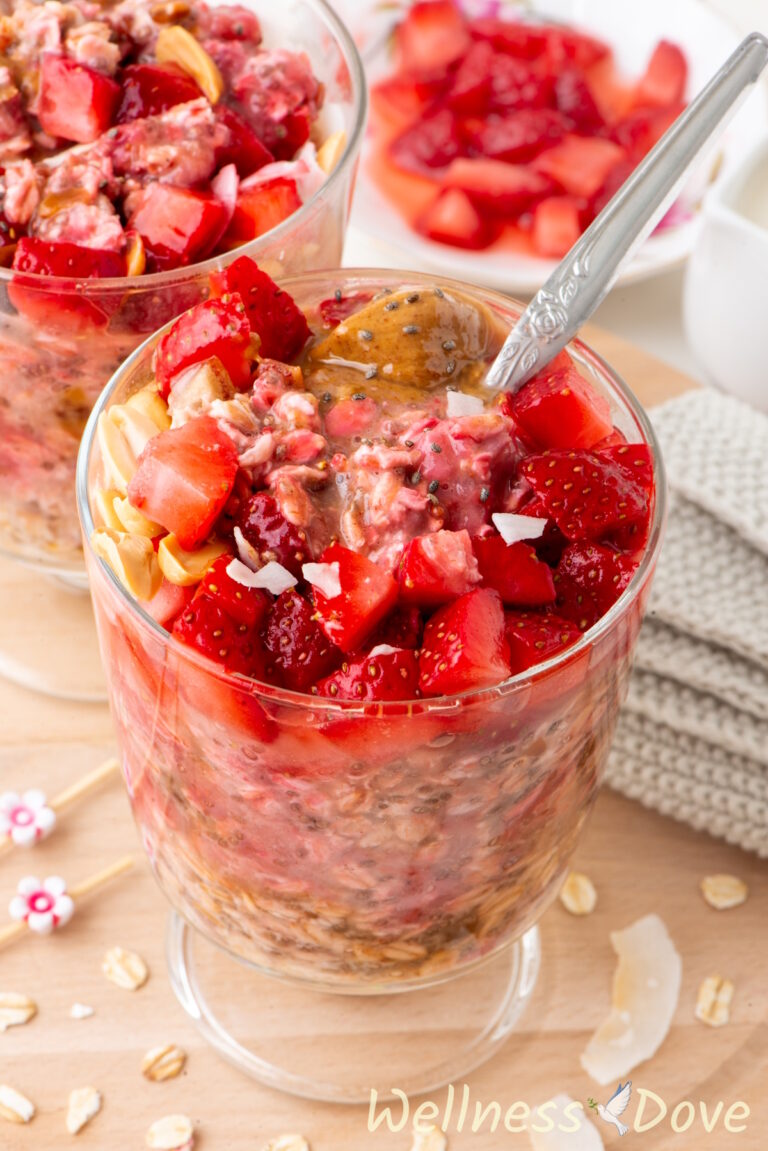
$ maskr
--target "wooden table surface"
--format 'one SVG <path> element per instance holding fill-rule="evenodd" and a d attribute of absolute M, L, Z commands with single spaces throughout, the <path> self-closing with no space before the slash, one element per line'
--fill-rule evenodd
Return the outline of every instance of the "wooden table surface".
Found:
<path fill-rule="evenodd" d="M 614 960 L 608 934 L 651 911 L 662 916 L 683 959 L 683 987 L 673 1027 L 659 1054 L 633 1071 L 634 1084 L 655 1091 L 672 1108 L 683 1099 L 692 1100 L 698 1117 L 689 1132 L 672 1136 L 668 1120 L 645 1134 L 631 1133 L 646 1151 L 654 1149 L 764 1151 L 768 1128 L 768 988 L 768 895 L 765 864 L 606 792 L 600 798 L 575 860 L 599 888 L 599 907 L 589 918 L 573 919 L 556 903 L 542 921 L 543 965 L 533 1000 L 515 1036 L 494 1060 L 467 1078 L 474 1100 L 537 1103 L 565 1090 L 577 1099 L 607 1098 L 611 1089 L 598 1089 L 580 1069 L 579 1054 L 608 1009 Z M 63 1127 L 69 1090 L 91 1083 L 104 1094 L 103 1112 L 75 1139 L 81 1148 L 121 1151 L 142 1147 L 149 1123 L 166 1114 L 185 1111 L 198 1123 L 196 1146 L 204 1151 L 257 1151 L 268 1138 L 286 1131 L 304 1132 L 315 1151 L 408 1150 L 410 1135 L 367 1131 L 367 1108 L 315 1104 L 267 1090 L 235 1070 L 206 1047 L 172 995 L 164 965 L 165 902 L 141 857 L 135 870 L 82 905 L 69 927 L 50 938 L 26 937 L 0 953 L 0 991 L 22 991 L 37 1001 L 40 1012 L 30 1024 L 0 1033 L 0 1083 L 10 1083 L 34 1101 L 39 1113 L 27 1127 L 0 1124 L 0 1149 L 53 1151 L 75 1143 Z M 0 779 L 5 789 L 39 785 L 52 795 L 114 750 L 107 706 L 61 703 L 0 681 Z M 66 814 L 52 837 L 30 853 L 18 850 L 0 861 L 0 923 L 18 879 L 26 873 L 63 874 L 72 884 L 140 846 L 118 777 Z M 647 404 L 689 387 L 685 378 L 607 334 L 593 331 L 591 341 L 617 367 Z M 694 1019 L 698 983 L 711 972 L 731 977 L 736 987 L 730 1024 L 716 1031 Z M 104 950 L 118 944 L 141 952 L 152 970 L 148 985 L 133 994 L 117 989 L 100 972 Z M 741 908 L 720 914 L 708 908 L 698 891 L 700 878 L 714 872 L 733 872 L 750 883 L 750 898 Z M 148 1083 L 139 1072 L 141 1057 L 149 1047 L 174 1041 L 190 1052 L 185 1074 L 166 1084 Z M 720 1125 L 707 1137 L 697 1111 L 702 1100 L 712 1114 L 721 1099 L 726 1107 L 741 1099 L 752 1109 L 744 1133 L 729 1136 Z M 500 1131 L 495 1135 L 450 1134 L 451 1149 L 526 1147 L 528 1138 Z M 311 1018 L 265 1019 L 265 1027 L 311 1034 Z M 94 1006 L 95 1016 L 79 1022 L 68 1016 L 76 1000 Z M 318 1067 L 327 1059 L 328 1038 L 317 1035 Z M 1 628 L 14 627 L 8 605 L 2 599 Z M 601 1124 L 606 1147 L 616 1143 L 617 1133 Z M 445 1100 L 445 1089 L 432 1094 L 437 1102 Z"/>

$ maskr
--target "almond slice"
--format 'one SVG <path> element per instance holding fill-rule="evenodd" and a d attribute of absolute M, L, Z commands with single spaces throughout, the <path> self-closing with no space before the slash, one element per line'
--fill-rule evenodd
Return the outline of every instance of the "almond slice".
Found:
<path fill-rule="evenodd" d="M 734 908 L 744 903 L 748 894 L 748 887 L 742 880 L 734 876 L 726 874 L 716 874 L 704 878 L 701 883 L 702 894 L 707 903 L 716 910 L 725 910 Z"/>
<path fill-rule="evenodd" d="M 162 526 L 150 520 L 131 505 L 128 499 L 116 495 L 113 505 L 115 515 L 119 522 L 120 530 L 136 535 L 152 539 L 162 532 Z"/>
<path fill-rule="evenodd" d="M 310 1151 L 309 1143 L 303 1136 L 296 1134 L 284 1134 L 271 1139 L 268 1143 L 264 1145 L 261 1151 Z"/>
<path fill-rule="evenodd" d="M 567 911 L 576 916 L 586 916 L 593 912 L 597 903 L 597 894 L 593 884 L 589 877 L 581 873 L 571 872 L 568 876 L 560 892 L 560 900 Z"/>
<path fill-rule="evenodd" d="M 107 412 L 102 412 L 99 418 L 97 428 L 97 438 L 105 473 L 112 486 L 122 495 L 127 495 L 128 485 L 135 474 L 137 465 L 136 456 L 119 427 Z"/>
<path fill-rule="evenodd" d="M 316 158 L 318 165 L 326 174 L 330 174 L 336 166 L 341 158 L 346 147 L 347 138 L 345 130 L 341 129 L 328 137 L 318 150 Z"/>
<path fill-rule="evenodd" d="M 719 976 L 710 976 L 703 980 L 699 990 L 695 1013 L 699 1020 L 713 1027 L 719 1027 L 724 1025 L 730 1020 L 730 1007 L 734 993 L 734 984 L 729 979 L 725 979 Z"/>
<path fill-rule="evenodd" d="M 183 1114 L 176 1114 L 163 1117 L 152 1124 L 149 1129 L 146 1136 L 146 1146 L 154 1151 L 181 1151 L 192 1146 L 194 1130 L 191 1120 Z"/>
<path fill-rule="evenodd" d="M 194 80 L 211 104 L 216 104 L 223 94 L 224 86 L 221 74 L 213 59 L 191 33 L 179 25 L 163 26 L 158 35 L 155 47 L 155 56 L 158 64 L 169 63 L 176 64 Z"/>
<path fill-rule="evenodd" d="M 0 993 L 0 1032 L 5 1032 L 9 1027 L 23 1025 L 29 1022 L 37 1014 L 37 1005 L 32 999 L 25 995 L 11 992 Z"/>
<path fill-rule="evenodd" d="M 446 1151 L 447 1145 L 447 1138 L 445 1134 L 439 1127 L 433 1125 L 426 1129 L 414 1127 L 411 1151 Z"/>
<path fill-rule="evenodd" d="M 181 547 L 176 536 L 171 533 L 163 538 L 158 546 L 157 559 L 162 573 L 170 582 L 180 586 L 192 586 L 199 582 L 212 563 L 221 555 L 228 551 L 227 545 L 220 541 L 213 541 L 194 551 L 187 551 Z"/>
<path fill-rule="evenodd" d="M 127 232 L 128 244 L 126 252 L 126 274 L 130 277 L 142 275 L 146 268 L 146 253 L 143 241 L 141 235 L 136 231 Z"/>
<path fill-rule="evenodd" d="M 162 581 L 162 573 L 151 540 L 144 536 L 134 535 L 105 528 L 95 530 L 91 538 L 94 552 L 107 563 L 120 581 L 135 598 L 147 602 L 158 590 Z"/>
<path fill-rule="evenodd" d="M 35 1106 L 28 1098 L 12 1087 L 6 1084 L 0 1084 L 0 1117 L 11 1123 L 26 1124 L 34 1117 L 36 1110 Z"/>
<path fill-rule="evenodd" d="M 122 498 L 119 492 L 115 489 L 98 489 L 94 498 L 95 508 L 103 526 L 117 532 L 123 532 L 123 525 L 116 513 L 114 504 L 116 499 Z"/>
<path fill-rule="evenodd" d="M 70 1093 L 66 1121 L 66 1127 L 68 1132 L 73 1135 L 81 1130 L 100 1112 L 102 1104 L 101 1094 L 92 1086 L 88 1086 L 81 1088 L 75 1089 Z"/>
<path fill-rule="evenodd" d="M 147 415 L 136 407 L 125 404 L 118 404 L 109 409 L 108 414 L 110 419 L 121 432 L 134 456 L 137 460 L 149 441 L 159 434 L 159 430 L 155 422 Z"/>
<path fill-rule="evenodd" d="M 152 1049 L 146 1053 L 141 1065 L 141 1070 L 144 1077 L 154 1082 L 160 1082 L 175 1078 L 181 1073 L 186 1062 L 187 1056 L 185 1051 L 173 1044 L 167 1044 Z"/>
<path fill-rule="evenodd" d="M 149 385 L 136 392 L 124 403 L 127 408 L 134 408 L 148 417 L 160 431 L 169 430 L 171 426 L 171 421 L 166 402 L 159 394 L 154 385 Z"/>

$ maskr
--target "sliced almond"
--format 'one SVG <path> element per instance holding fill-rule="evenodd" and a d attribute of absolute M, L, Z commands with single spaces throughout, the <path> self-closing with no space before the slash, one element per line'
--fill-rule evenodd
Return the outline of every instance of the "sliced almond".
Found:
<path fill-rule="evenodd" d="M 128 276 L 139 276 L 143 274 L 146 268 L 146 253 L 143 241 L 141 235 L 136 231 L 131 231 L 128 235 L 128 243 L 126 253 L 126 271 Z"/>
<path fill-rule="evenodd" d="M 116 513 L 114 504 L 116 499 L 121 499 L 120 493 L 115 489 L 98 489 L 94 498 L 95 508 L 103 526 L 114 531 L 123 532 L 123 525 Z"/>
<path fill-rule="evenodd" d="M 151 9 L 151 14 L 152 18 L 155 22 L 160 24 L 169 23 L 182 19 L 190 13 L 190 4 L 185 0 L 165 0 L 165 2 L 155 4 Z"/>
<path fill-rule="evenodd" d="M 591 880 L 584 874 L 572 871 L 568 876 L 560 891 L 560 900 L 567 911 L 576 916 L 583 916 L 591 914 L 595 909 L 597 902 L 597 893 Z"/>
<path fill-rule="evenodd" d="M 151 539 L 163 532 L 162 526 L 149 519 L 131 505 L 128 499 L 117 495 L 114 500 L 113 508 L 121 530 L 131 534 L 145 537 Z"/>
<path fill-rule="evenodd" d="M 263 1146 L 262 1151 L 310 1151 L 310 1147 L 308 1142 L 303 1136 L 296 1134 L 284 1134 L 271 1139 L 268 1143 Z"/>
<path fill-rule="evenodd" d="M 92 534 L 92 543 L 95 553 L 108 564 L 120 581 L 135 598 L 147 602 L 158 590 L 162 581 L 162 574 L 151 540 L 145 537 L 116 531 L 106 528 L 99 528 Z"/>
<path fill-rule="evenodd" d="M 34 1104 L 25 1096 L 9 1085 L 0 1084 L 0 1117 L 11 1123 L 25 1124 L 31 1121 L 36 1111 Z"/>
<path fill-rule="evenodd" d="M 146 963 L 137 953 L 126 950 L 121 947 L 114 947 L 105 953 L 102 963 L 102 971 L 115 985 L 123 989 L 133 991 L 142 987 L 147 981 L 149 973 Z"/>
<path fill-rule="evenodd" d="M 191 33 L 179 25 L 163 26 L 158 35 L 155 47 L 155 56 L 159 64 L 172 63 L 177 65 L 195 81 L 211 104 L 216 104 L 221 97 L 224 87 L 222 76 L 215 62 L 207 52 Z"/>
<path fill-rule="evenodd" d="M 168 1044 L 154 1048 L 147 1052 L 142 1061 L 141 1068 L 142 1074 L 151 1081 L 159 1082 L 175 1078 L 181 1073 L 186 1062 L 187 1056 L 185 1051 L 173 1044 Z"/>
<path fill-rule="evenodd" d="M 70 1092 L 66 1122 L 67 1131 L 71 1134 L 76 1134 L 86 1126 L 101 1110 L 102 1098 L 98 1090 L 91 1086 L 81 1087 Z"/>
<path fill-rule="evenodd" d="M 234 397 L 235 390 L 228 373 L 218 357 L 213 357 L 201 363 L 194 365 L 174 377 L 174 385 L 169 400 L 169 410 L 174 428 L 207 411 L 215 400 L 228 400 Z"/>
<path fill-rule="evenodd" d="M 153 422 L 160 431 L 167 430 L 171 428 L 171 421 L 167 405 L 153 385 L 149 385 L 136 392 L 124 403 L 127 408 L 134 408 L 142 412 Z"/>
<path fill-rule="evenodd" d="M 338 163 L 345 150 L 347 139 L 346 132 L 342 129 L 328 137 L 317 151 L 317 163 L 326 174 L 330 174 Z"/>
<path fill-rule="evenodd" d="M 120 404 L 109 409 L 108 416 L 121 432 L 134 456 L 137 460 L 149 441 L 160 433 L 155 421 L 135 406 Z"/>
<path fill-rule="evenodd" d="M 110 485 L 122 495 L 126 495 L 128 486 L 136 471 L 137 463 L 136 457 L 121 430 L 107 412 L 102 412 L 99 418 L 97 428 L 97 437 L 105 474 Z"/>
<path fill-rule="evenodd" d="M 157 557 L 162 574 L 172 583 L 181 586 L 192 586 L 199 582 L 212 563 L 221 555 L 228 551 L 227 545 L 219 541 L 214 541 L 193 552 L 182 549 L 175 535 L 171 533 L 161 540 L 157 553 Z"/>
<path fill-rule="evenodd" d="M 183 1148 L 191 1147 L 194 1133 L 193 1125 L 190 1119 L 181 1113 L 164 1117 L 154 1122 L 149 1129 L 146 1136 L 146 1146 L 154 1151 L 179 1151 Z"/>
<path fill-rule="evenodd" d="M 445 1134 L 439 1127 L 433 1125 L 425 1129 L 418 1129 L 414 1128 L 411 1151 L 446 1151 L 447 1145 L 447 1138 Z"/>
<path fill-rule="evenodd" d="M 734 908 L 744 903 L 748 894 L 748 886 L 738 877 L 726 874 L 716 874 L 704 878 L 701 883 L 702 896 L 710 906 L 718 910 L 724 910 Z"/>
<path fill-rule="evenodd" d="M 13 1026 L 23 1025 L 29 1022 L 37 1013 L 37 1005 L 32 999 L 25 995 L 10 992 L 0 993 L 0 1033 Z"/>
<path fill-rule="evenodd" d="M 700 985 L 695 1012 L 697 1019 L 713 1027 L 719 1027 L 725 1025 L 730 1019 L 730 1007 L 734 993 L 734 986 L 732 982 L 719 976 L 709 976 Z"/>

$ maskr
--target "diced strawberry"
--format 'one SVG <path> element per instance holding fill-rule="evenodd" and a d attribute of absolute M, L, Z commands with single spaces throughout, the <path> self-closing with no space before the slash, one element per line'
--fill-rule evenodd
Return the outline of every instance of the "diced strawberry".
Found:
<path fill-rule="evenodd" d="M 631 553 L 638 553 L 643 549 L 647 541 L 650 529 L 651 514 L 653 507 L 653 493 L 655 489 L 653 459 L 650 449 L 647 444 L 610 443 L 604 440 L 596 450 L 599 455 L 614 462 L 627 476 L 640 484 L 647 496 L 647 507 L 646 514 L 636 522 L 619 529 L 611 535 L 612 542 L 618 547 Z"/>
<path fill-rule="evenodd" d="M 397 598 L 398 586 L 391 576 L 366 557 L 337 544 L 331 544 L 322 554 L 320 562 L 324 564 L 337 564 L 341 593 L 328 599 L 317 587 L 312 590 L 320 625 L 328 638 L 344 652 L 351 652 L 358 648 L 393 607 Z"/>
<path fill-rule="evenodd" d="M 285 292 L 248 257 L 240 257 L 222 271 L 213 273 L 210 278 L 212 296 L 221 296 L 236 292 L 243 300 L 251 327 L 261 338 L 260 356 L 287 362 L 293 360 L 303 348 L 311 333 L 304 314 L 289 295 Z"/>
<path fill-rule="evenodd" d="M 412 123 L 423 114 L 426 110 L 444 91 L 449 80 L 441 77 L 422 79 L 406 76 L 394 75 L 378 82 L 371 87 L 370 93 L 372 105 L 376 112 L 395 126 L 402 126 Z"/>
<path fill-rule="evenodd" d="M 413 650 L 399 649 L 378 653 L 373 649 L 374 654 L 369 654 L 352 663 L 344 663 L 340 669 L 317 684 L 317 691 L 320 696 L 343 699 L 374 701 L 390 701 L 414 699 L 418 695 L 419 667 L 417 656 Z"/>
<path fill-rule="evenodd" d="M 201 92 L 194 80 L 177 66 L 170 64 L 161 65 L 146 63 L 128 65 L 122 72 L 122 98 L 116 116 L 117 122 L 126 122 L 155 115 L 176 105 L 200 98 Z"/>
<path fill-rule="evenodd" d="M 120 305 L 120 300 L 114 293 L 110 295 L 61 290 L 53 294 L 49 287 L 41 288 L 34 283 L 22 284 L 15 276 L 8 285 L 8 297 L 15 308 L 30 320 L 43 326 L 52 324 L 67 326 L 74 330 L 106 326 L 111 315 Z M 12 267 L 15 272 L 80 280 L 124 276 L 126 270 L 124 256 L 115 252 L 83 247 L 65 242 L 49 243 L 34 237 L 22 236 L 18 241 L 14 254 Z"/>
<path fill-rule="evenodd" d="M 274 561 L 279 563 L 295 576 L 300 577 L 302 564 L 311 559 L 311 552 L 305 532 L 285 519 L 275 498 L 267 492 L 260 491 L 253 494 L 245 501 L 237 517 L 237 525 L 250 545 L 256 549 L 263 563 Z"/>
<path fill-rule="evenodd" d="M 447 97 L 448 102 L 455 112 L 464 115 L 482 115 L 486 112 L 491 92 L 492 65 L 496 54 L 490 44 L 485 41 L 477 41 L 471 46 L 462 60 L 453 78 Z"/>
<path fill-rule="evenodd" d="M 236 165 L 239 176 L 244 179 L 274 160 L 273 155 L 261 141 L 251 125 L 241 116 L 226 105 L 219 103 L 215 109 L 216 118 L 229 130 L 229 141 L 227 145 L 218 149 L 216 155 L 217 168 L 232 163 Z"/>
<path fill-rule="evenodd" d="M 534 209 L 531 233 L 534 247 L 538 254 L 546 258 L 560 259 L 570 250 L 580 237 L 582 231 L 581 220 L 581 201 L 569 196 L 551 196 L 541 201 Z"/>
<path fill-rule="evenodd" d="M 346 438 L 361 434 L 369 427 L 378 413 L 378 406 L 374 400 L 368 397 L 364 397 L 358 400 L 354 399 L 343 399 L 334 404 L 327 413 L 325 420 L 325 427 L 328 434 L 335 438 Z"/>
<path fill-rule="evenodd" d="M 246 587 L 232 579 L 227 573 L 227 569 L 233 558 L 231 554 L 224 554 L 217 559 L 205 573 L 195 593 L 195 600 L 202 596 L 207 596 L 213 599 L 217 606 L 237 623 L 242 624 L 251 629 L 260 627 L 272 603 L 266 592 L 260 589 Z"/>
<path fill-rule="evenodd" d="M 497 591 L 506 606 L 532 607 L 541 606 L 554 602 L 555 590 L 552 573 L 549 567 L 539 559 L 531 543 L 517 542 L 508 546 L 500 535 L 476 537 L 472 544 L 484 585 Z"/>
<path fill-rule="evenodd" d="M 568 542 L 549 514 L 547 509 L 539 496 L 534 495 L 519 508 L 519 514 L 527 515 L 533 518 L 547 520 L 542 536 L 531 542 L 539 558 L 552 567 L 557 567 L 560 557 Z"/>
<path fill-rule="evenodd" d="M 203 543 L 210 534 L 231 493 L 238 467 L 238 456 L 234 444 L 210 416 L 198 416 L 177 429 L 162 432 L 149 441 L 139 457 L 137 470 L 128 487 L 128 499 L 133 506 L 177 536 L 181 548 L 191 550 Z"/>
<path fill-rule="evenodd" d="M 605 183 L 612 169 L 625 158 L 624 150 L 612 141 L 600 138 L 591 138 L 569 135 L 555 147 L 542 153 L 534 159 L 533 165 L 536 170 L 558 183 L 569 194 L 587 199 L 595 195 Z"/>
<path fill-rule="evenodd" d="M 121 94 L 120 86 L 109 77 L 69 57 L 51 52 L 44 52 L 40 58 L 39 90 L 37 95 L 36 110 L 42 129 L 51 136 L 79 143 L 93 142 L 112 124 Z"/>
<path fill-rule="evenodd" d="M 389 614 L 370 637 L 369 644 L 371 648 L 380 645 L 386 645 L 398 648 L 417 649 L 421 646 L 423 631 L 423 621 L 421 613 L 417 607 L 399 607 Z"/>
<path fill-rule="evenodd" d="M 544 176 L 526 167 L 495 160 L 462 158 L 454 161 L 446 173 L 443 182 L 445 188 L 456 188 L 465 193 L 479 211 L 507 218 L 514 218 L 531 208 L 533 204 L 553 191 L 551 181 Z"/>
<path fill-rule="evenodd" d="M 568 68 L 560 71 L 555 81 L 555 93 L 557 109 L 571 121 L 576 131 L 586 134 L 597 133 L 604 125 L 604 120 L 583 74 L 577 68 Z"/>
<path fill-rule="evenodd" d="M 224 665 L 231 671 L 263 678 L 266 664 L 266 655 L 257 634 L 242 623 L 238 623 L 210 596 L 201 596 L 195 598 L 174 622 L 172 633 L 176 638 L 193 647 L 211 659 Z"/>
<path fill-rule="evenodd" d="M 644 75 L 637 87 L 635 94 L 635 102 L 636 106 L 667 107 L 681 103 L 684 98 L 688 74 L 688 67 L 686 57 L 678 45 L 663 39 L 657 45 L 651 57 Z"/>
<path fill-rule="evenodd" d="M 422 116 L 395 137 L 389 148 L 389 154 L 394 163 L 403 170 L 433 177 L 436 169 L 446 168 L 453 160 L 462 155 L 464 148 L 460 137 L 456 115 L 448 108 L 442 108 Z"/>
<path fill-rule="evenodd" d="M 582 71 L 586 71 L 599 61 L 609 57 L 611 53 L 609 46 L 596 38 L 565 27 L 550 26 L 547 31 L 546 60 L 550 69 L 558 75 L 564 65 L 570 64 Z"/>
<path fill-rule="evenodd" d="M 468 196 L 457 188 L 448 188 L 439 193 L 436 198 L 418 218 L 415 223 L 415 229 L 433 241 L 467 249 L 479 250 L 487 247 L 498 238 L 498 228 L 482 217 Z"/>
<path fill-rule="evenodd" d="M 227 223 L 227 209 L 211 194 L 154 182 L 144 189 L 138 205 L 129 221 L 129 226 L 140 234 L 147 254 L 150 270 L 162 270 L 186 265 L 202 260 L 212 249 Z"/>
<path fill-rule="evenodd" d="M 637 565 L 635 560 L 612 549 L 596 543 L 575 542 L 569 545 L 563 553 L 554 577 L 557 596 L 557 611 L 564 617 L 573 621 L 581 631 L 586 630 L 605 614 L 626 588 L 631 580 Z"/>
<path fill-rule="evenodd" d="M 344 296 L 339 288 L 335 296 L 321 301 L 317 308 L 324 328 L 332 328 L 359 310 L 372 299 L 372 292 L 351 292 Z"/>
<path fill-rule="evenodd" d="M 469 534 L 464 528 L 458 532 L 443 530 L 416 538 L 406 545 L 399 568 L 400 598 L 403 603 L 429 608 L 445 604 L 470 591 L 480 582 L 480 574 Z"/>
<path fill-rule="evenodd" d="M 125 258 L 117 252 L 80 246 L 66 242 L 48 242 L 34 237 L 22 236 L 18 241 L 14 255 L 13 269 L 17 271 L 64 278 L 79 279 L 116 277 L 125 276 Z"/>
<path fill-rule="evenodd" d="M 396 28 L 396 46 L 399 68 L 402 72 L 414 74 L 439 74 L 463 56 L 471 42 L 464 17 L 454 0 L 417 0 L 408 10 L 406 17 Z"/>
<path fill-rule="evenodd" d="M 305 107 L 300 107 L 284 116 L 282 120 L 272 126 L 272 130 L 268 134 L 265 142 L 274 156 L 275 160 L 292 160 L 300 148 L 309 140 L 312 122 L 309 110 Z"/>
<path fill-rule="evenodd" d="M 446 695 L 495 685 L 506 679 L 509 673 L 508 650 L 505 637 L 504 616 L 501 600 L 497 592 L 490 589 L 475 589 L 437 611 L 426 624 L 420 658 L 419 685 L 423 694 L 429 696 Z"/>
<path fill-rule="evenodd" d="M 634 171 L 636 165 L 631 159 L 627 158 L 612 168 L 604 183 L 595 196 L 592 197 L 582 209 L 581 216 L 582 228 L 587 227 L 605 207 Z"/>
<path fill-rule="evenodd" d="M 510 654 L 510 663 L 512 674 L 518 674 L 563 652 L 580 638 L 580 632 L 571 621 L 552 613 L 541 614 L 532 612 L 506 612 L 505 617 L 505 632 Z"/>
<path fill-rule="evenodd" d="M 530 23 L 507 20 L 499 17 L 483 17 L 472 21 L 470 25 L 470 32 L 474 38 L 488 40 L 496 50 L 524 59 L 535 60 L 546 50 L 550 31 L 542 26 Z"/>
<path fill-rule="evenodd" d="M 528 161 L 545 149 L 549 148 L 561 140 L 569 130 L 569 124 L 561 114 L 552 108 L 522 109 L 503 116 L 491 115 L 478 121 L 468 120 L 462 126 L 462 133 L 468 140 L 472 150 L 487 158 L 505 161 L 514 164 Z"/>
<path fill-rule="evenodd" d="M 610 136 L 615 142 L 625 149 L 633 166 L 640 162 L 651 149 L 661 138 L 685 108 L 682 102 L 667 107 L 655 108 L 643 108 L 635 110 L 612 126 Z"/>
<path fill-rule="evenodd" d="M 619 528 L 642 521 L 648 514 L 648 496 L 642 485 L 623 468 L 601 454 L 588 451 L 552 451 L 541 455 L 527 457 L 521 467 L 522 474 L 542 500 L 549 514 L 566 537 L 571 540 L 596 539 Z"/>
<path fill-rule="evenodd" d="M 507 113 L 525 109 L 539 109 L 554 106 L 554 80 L 535 66 L 507 55 L 496 53 L 491 65 L 489 106 L 491 110 Z"/>
<path fill-rule="evenodd" d="M 264 631 L 264 643 L 279 677 L 288 688 L 297 691 L 306 691 L 319 680 L 328 675 L 338 663 L 340 656 L 338 648 L 329 641 L 313 618 L 314 612 L 308 601 L 293 588 L 281 594 L 271 608 Z"/>
<path fill-rule="evenodd" d="M 294 180 L 284 177 L 278 177 L 252 188 L 239 191 L 232 219 L 224 237 L 223 244 L 228 248 L 238 246 L 266 233 L 284 221 L 302 206 Z"/>
<path fill-rule="evenodd" d="M 227 371 L 235 388 L 246 387 L 250 381 L 251 365 L 249 351 L 251 332 L 242 301 L 237 295 L 226 299 L 216 299 L 203 301 L 181 316 L 160 340 L 155 351 L 154 366 L 160 393 L 166 399 L 170 391 L 174 377 L 185 368 L 216 356 Z"/>
<path fill-rule="evenodd" d="M 142 604 L 144 608 L 158 624 L 170 630 L 174 621 L 189 604 L 196 590 L 192 587 L 182 587 L 163 578 L 160 588 L 150 600 Z"/>
<path fill-rule="evenodd" d="M 553 371 L 552 365 L 548 365 L 511 397 L 511 413 L 529 443 L 537 449 L 557 448 L 590 449 L 610 434 L 612 427 L 609 401 L 597 392 L 573 366 Z"/>

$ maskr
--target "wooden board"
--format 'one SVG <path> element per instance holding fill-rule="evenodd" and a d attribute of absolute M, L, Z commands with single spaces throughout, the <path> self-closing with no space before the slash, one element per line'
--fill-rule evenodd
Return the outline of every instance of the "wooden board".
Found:
<path fill-rule="evenodd" d="M 633 1082 L 662 1096 L 671 1111 L 680 1100 L 704 1101 L 711 1115 L 719 1102 L 747 1101 L 752 1113 L 739 1137 L 723 1133 L 723 1113 L 714 1135 L 706 1136 L 699 1117 L 688 1133 L 672 1136 L 668 1121 L 635 1138 L 645 1151 L 736 1147 L 742 1151 L 764 1151 L 768 1126 L 768 986 L 764 975 L 768 940 L 768 895 L 765 864 L 606 792 L 599 800 L 575 862 L 595 880 L 600 902 L 591 918 L 573 919 L 557 904 L 543 917 L 543 970 L 528 1014 L 501 1054 L 467 1079 L 473 1101 L 536 1104 L 563 1090 L 582 1101 L 592 1094 L 605 1101 L 612 1089 L 598 1090 L 580 1069 L 579 1054 L 608 1009 L 614 963 L 608 934 L 651 911 L 662 915 L 684 960 L 683 988 L 672 1032 L 657 1057 L 634 1071 Z M 284 1096 L 262 1087 L 229 1066 L 205 1046 L 172 995 L 164 968 L 165 903 L 142 860 L 136 870 L 84 905 L 68 928 L 50 939 L 28 938 L 0 953 L 0 990 L 24 991 L 38 1002 L 39 1014 L 31 1024 L 0 1034 L 0 1082 L 11 1083 L 37 1103 L 38 1115 L 27 1128 L 0 1124 L 0 1149 L 58 1151 L 74 1141 L 63 1129 L 67 1097 L 71 1088 L 91 1083 L 104 1093 L 104 1112 L 76 1139 L 80 1148 L 121 1151 L 141 1147 L 148 1124 L 165 1113 L 186 1112 L 198 1122 L 197 1146 L 205 1151 L 257 1151 L 270 1136 L 289 1131 L 305 1132 L 315 1151 L 408 1150 L 409 1133 L 367 1132 L 367 1108 L 323 1105 Z M 101 760 L 114 746 L 106 706 L 63 704 L 0 682 L 0 777 L 4 787 L 43 786 L 51 795 Z M 72 884 L 128 851 L 141 851 L 118 778 L 67 814 L 52 838 L 31 853 L 16 852 L 0 861 L 0 921 L 18 879 L 27 872 L 64 874 Z M 648 404 L 683 391 L 691 381 L 606 333 L 592 332 L 589 338 Z M 711 972 L 729 976 L 737 986 L 730 1024 L 718 1031 L 706 1027 L 693 1017 L 699 981 Z M 117 944 L 138 950 L 153 971 L 147 986 L 134 994 L 118 990 L 100 974 L 102 952 Z M 703 875 L 721 871 L 737 873 L 750 883 L 750 899 L 741 909 L 718 914 L 704 904 L 697 887 Z M 190 1053 L 186 1074 L 167 1084 L 148 1084 L 138 1072 L 143 1053 L 153 1045 L 176 1041 Z M 494 1135 L 450 1134 L 451 1149 L 526 1147 L 527 1138 L 501 1130 Z M 264 1027 L 313 1039 L 312 1020 L 304 1014 L 265 1019 Z M 95 1016 L 76 1022 L 67 1015 L 75 1000 L 94 1006 Z M 328 1060 L 334 1040 L 316 1032 L 318 1067 Z M 603 1126 L 605 1146 L 614 1144 L 617 1133 Z M 13 627 L 5 610 L 0 627 Z"/>

